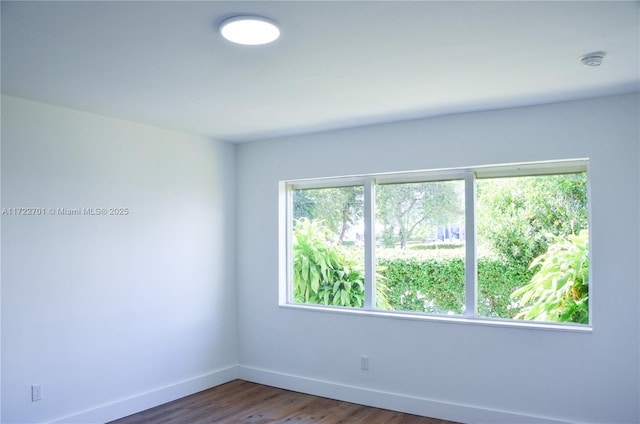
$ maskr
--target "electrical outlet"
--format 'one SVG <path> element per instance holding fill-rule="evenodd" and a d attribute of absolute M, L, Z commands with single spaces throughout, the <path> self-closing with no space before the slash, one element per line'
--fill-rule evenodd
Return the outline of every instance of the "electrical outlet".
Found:
<path fill-rule="evenodd" d="M 369 370 L 369 357 L 367 356 L 361 356 L 360 359 L 361 366 L 361 370 L 365 370 L 365 371 Z"/>
<path fill-rule="evenodd" d="M 42 400 L 42 386 L 39 384 L 35 385 L 31 385 L 31 398 L 32 402 L 38 401 Z"/>

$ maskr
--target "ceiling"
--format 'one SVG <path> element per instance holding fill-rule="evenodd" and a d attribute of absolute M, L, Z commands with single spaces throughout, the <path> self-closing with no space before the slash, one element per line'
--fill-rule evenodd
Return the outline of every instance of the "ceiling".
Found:
<path fill-rule="evenodd" d="M 1 1 L 2 94 L 6 94 L 234 142 L 453 113 L 546 103 L 638 91 L 640 87 L 640 3 L 636 1 L 463 1 L 287 1 L 229 2 L 207 1 L 42 1 Z M 222 39 L 216 31 L 220 20 L 242 13 L 259 14 L 279 22 L 283 36 L 273 44 L 264 46 L 239 46 Z M 596 51 L 606 51 L 604 65 L 588 69 L 578 62 L 581 55 Z"/>

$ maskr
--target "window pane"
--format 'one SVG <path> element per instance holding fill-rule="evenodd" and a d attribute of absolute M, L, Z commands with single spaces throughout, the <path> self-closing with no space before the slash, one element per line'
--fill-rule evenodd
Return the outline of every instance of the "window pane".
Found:
<path fill-rule="evenodd" d="M 446 314 L 463 314 L 465 302 L 465 269 L 464 180 L 416 183 L 390 184 L 376 186 L 376 256 L 378 271 L 377 307 L 381 309 Z"/>
<path fill-rule="evenodd" d="M 587 180 L 586 173 L 574 174 L 485 179 L 477 181 L 476 209 L 477 213 L 478 289 L 478 315 L 486 317 L 528 319 L 582 323 L 588 323 L 588 247 Z"/>
<path fill-rule="evenodd" d="M 293 267 L 293 301 L 299 303 L 330 305 L 348 307 L 362 307 L 364 303 L 364 261 L 363 186 L 293 190 L 293 229 L 292 233 Z"/>

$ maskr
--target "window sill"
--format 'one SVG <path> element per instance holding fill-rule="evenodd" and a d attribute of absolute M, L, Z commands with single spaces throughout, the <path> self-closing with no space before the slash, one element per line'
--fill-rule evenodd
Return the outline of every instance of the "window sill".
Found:
<path fill-rule="evenodd" d="M 592 325 L 576 324 L 567 324 L 551 322 L 512 320 L 454 315 L 446 315 L 424 314 L 415 312 L 403 311 L 394 311 L 368 310 L 360 308 L 352 308 L 318 305 L 311 305 L 292 303 L 282 303 L 278 306 L 287 309 L 300 310 L 325 313 L 367 316 L 382 318 L 431 322 L 450 324 L 475 325 L 492 327 L 513 328 L 536 330 L 569 332 L 578 333 L 592 333 L 593 329 Z"/>

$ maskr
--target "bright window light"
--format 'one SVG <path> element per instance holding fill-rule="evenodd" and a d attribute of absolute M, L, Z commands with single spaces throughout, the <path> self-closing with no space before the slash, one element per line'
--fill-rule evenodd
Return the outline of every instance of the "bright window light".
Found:
<path fill-rule="evenodd" d="M 479 320 L 524 321 L 573 327 L 590 324 L 590 273 L 587 160 L 578 159 L 574 161 L 555 161 L 440 170 L 301 180 L 281 183 L 281 218 L 283 222 L 281 237 L 281 275 L 287 279 L 280 287 L 280 304 L 375 314 L 383 313 L 414 318 L 420 314 L 448 319 Z"/>
<path fill-rule="evenodd" d="M 246 45 L 260 45 L 270 43 L 279 38 L 280 31 L 276 23 L 266 18 L 255 16 L 236 16 L 222 22 L 220 26 L 220 32 L 224 38 L 234 43 Z"/>

